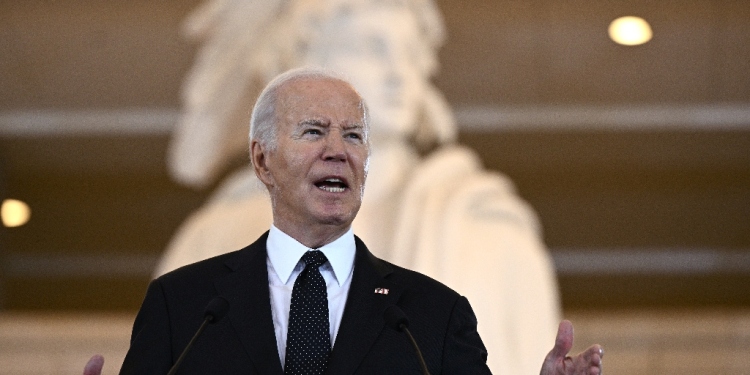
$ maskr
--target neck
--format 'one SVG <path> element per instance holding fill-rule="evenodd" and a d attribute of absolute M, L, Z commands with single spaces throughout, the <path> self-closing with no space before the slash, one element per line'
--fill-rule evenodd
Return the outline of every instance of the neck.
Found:
<path fill-rule="evenodd" d="M 336 240 L 346 233 L 350 227 L 350 223 L 345 225 L 330 225 L 304 226 L 289 225 L 286 223 L 274 221 L 274 226 L 299 242 L 303 245 L 311 249 L 317 249 L 326 245 Z"/>

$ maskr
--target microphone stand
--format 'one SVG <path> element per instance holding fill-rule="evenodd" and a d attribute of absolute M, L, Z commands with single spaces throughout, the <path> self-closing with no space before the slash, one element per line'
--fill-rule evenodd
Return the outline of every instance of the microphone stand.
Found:
<path fill-rule="evenodd" d="M 206 326 L 215 318 L 211 315 L 207 315 L 204 320 L 200 327 L 180 356 L 176 362 L 169 371 L 167 375 L 175 375 L 182 362 Z"/>
<path fill-rule="evenodd" d="M 418 359 L 423 375 L 430 375 L 425 361 L 417 343 L 408 328 L 409 320 L 405 313 L 396 305 L 390 305 L 384 312 L 384 318 L 386 325 L 397 331 L 405 333 L 415 350 L 415 353 Z"/>
<path fill-rule="evenodd" d="M 414 338 L 405 324 L 401 323 L 398 327 L 404 332 L 405 332 L 408 338 L 416 351 L 417 357 L 420 363 L 423 375 L 430 375 L 427 369 L 427 366 L 425 362 L 422 354 Z"/>
<path fill-rule="evenodd" d="M 227 313 L 229 309 L 229 303 L 224 297 L 217 296 L 208 303 L 204 315 L 204 320 L 195 334 L 176 362 L 171 368 L 167 375 L 175 375 L 185 357 L 208 324 L 217 322 L 223 318 Z"/>

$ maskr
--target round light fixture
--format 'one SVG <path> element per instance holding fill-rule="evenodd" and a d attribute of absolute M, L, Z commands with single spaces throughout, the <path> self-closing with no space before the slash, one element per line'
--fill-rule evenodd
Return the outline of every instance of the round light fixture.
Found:
<path fill-rule="evenodd" d="M 28 205 L 22 201 L 14 199 L 5 199 L 0 207 L 0 217 L 4 226 L 9 227 L 17 227 L 26 224 L 29 220 L 31 215 L 31 211 Z"/>
<path fill-rule="evenodd" d="M 627 16 L 618 18 L 611 22 L 608 30 L 610 38 L 617 43 L 623 45 L 631 46 L 643 44 L 651 40 L 653 33 L 649 23 L 642 18 L 631 16 Z"/>

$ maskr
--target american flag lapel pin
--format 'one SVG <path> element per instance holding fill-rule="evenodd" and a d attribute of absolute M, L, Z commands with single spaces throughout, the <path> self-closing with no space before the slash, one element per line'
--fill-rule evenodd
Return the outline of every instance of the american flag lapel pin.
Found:
<path fill-rule="evenodd" d="M 389 289 L 385 288 L 375 288 L 374 294 L 381 294 L 385 295 L 389 294 Z"/>

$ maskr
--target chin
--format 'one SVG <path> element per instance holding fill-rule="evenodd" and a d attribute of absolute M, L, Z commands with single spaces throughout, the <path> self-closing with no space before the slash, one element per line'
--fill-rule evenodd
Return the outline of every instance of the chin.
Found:
<path fill-rule="evenodd" d="M 318 216 L 320 222 L 326 225 L 339 226 L 344 225 L 348 225 L 352 223 L 356 215 L 358 208 L 352 212 L 352 210 L 330 212 L 332 211 L 325 212 Z"/>
<path fill-rule="evenodd" d="M 339 216 L 327 216 L 329 217 L 324 217 L 319 219 L 319 222 L 324 225 L 332 226 L 336 226 L 336 227 L 350 224 L 353 220 Z"/>

